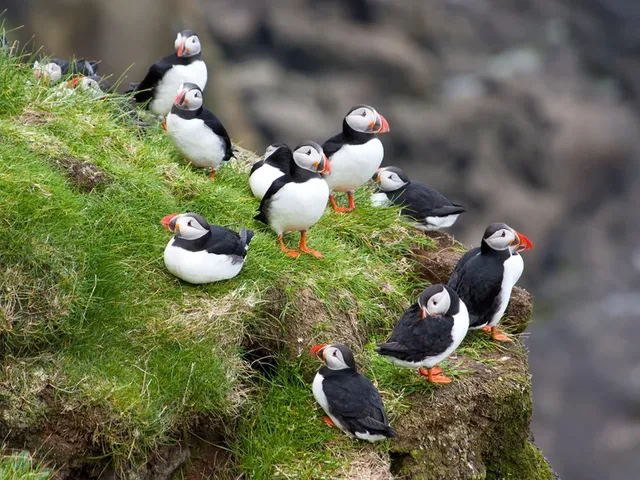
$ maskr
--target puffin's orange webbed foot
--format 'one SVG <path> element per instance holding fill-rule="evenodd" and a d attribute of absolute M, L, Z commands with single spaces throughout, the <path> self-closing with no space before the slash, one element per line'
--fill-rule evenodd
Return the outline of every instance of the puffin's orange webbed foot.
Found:
<path fill-rule="evenodd" d="M 323 416 L 323 422 L 330 426 L 330 427 L 334 427 L 336 426 L 335 424 L 329 416 L 325 416 L 324 418 Z"/>
<path fill-rule="evenodd" d="M 167 131 L 167 125 L 165 120 L 164 119 L 161 123 L 163 130 Z"/>
<path fill-rule="evenodd" d="M 453 382 L 450 378 L 445 376 L 442 371 L 439 367 L 435 367 L 430 369 L 426 369 L 422 367 L 418 369 L 420 374 L 426 377 L 428 382 L 434 383 L 447 384 Z"/>
<path fill-rule="evenodd" d="M 213 169 L 212 171 L 209 178 L 210 180 L 214 180 L 216 173 L 215 169 L 214 171 Z"/>
<path fill-rule="evenodd" d="M 294 258 L 298 258 L 301 254 L 299 252 L 293 249 L 289 249 L 284 243 L 283 237 L 281 234 L 278 238 L 278 239 L 280 246 L 280 251 L 285 252 L 287 256 Z"/>
<path fill-rule="evenodd" d="M 324 256 L 321 252 L 308 248 L 306 244 L 306 231 L 302 231 L 304 232 L 301 232 L 300 251 L 314 256 L 317 258 L 323 258 Z"/>
<path fill-rule="evenodd" d="M 487 326 L 485 326 L 481 328 L 483 331 L 490 334 L 491 332 L 491 327 Z"/>
<path fill-rule="evenodd" d="M 497 341 L 504 342 L 513 342 L 513 339 L 508 336 L 504 333 L 497 329 L 497 327 L 492 327 L 491 330 L 492 338 Z"/>
<path fill-rule="evenodd" d="M 340 207 L 337 204 L 337 203 L 333 194 L 330 194 L 329 199 L 331 205 L 335 212 L 342 213 L 343 213 L 350 211 L 346 208 Z"/>

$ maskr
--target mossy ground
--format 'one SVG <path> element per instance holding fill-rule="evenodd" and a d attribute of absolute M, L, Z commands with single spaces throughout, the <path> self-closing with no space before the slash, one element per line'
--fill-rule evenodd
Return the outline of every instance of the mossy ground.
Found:
<path fill-rule="evenodd" d="M 74 457 L 91 457 L 100 465 L 108 463 L 118 468 L 144 463 L 157 449 L 182 441 L 199 419 L 206 418 L 215 423 L 236 461 L 231 470 L 242 470 L 252 479 L 354 477 L 377 478 L 389 469 L 391 441 L 371 446 L 352 441 L 324 425 L 310 390 L 309 375 L 319 365 L 301 353 L 317 341 L 330 342 L 332 316 L 347 315 L 367 346 L 356 357 L 363 370 L 378 384 L 393 421 L 411 408 L 411 394 L 433 395 L 436 390 L 409 371 L 396 369 L 373 352 L 374 340 L 384 338 L 412 297 L 424 287 L 408 258 L 412 248 L 432 249 L 432 239 L 409 233 L 393 208 L 372 209 L 364 189 L 357 197 L 358 210 L 346 216 L 329 211 L 309 233 L 309 246 L 326 254 L 323 260 L 307 256 L 294 260 L 282 255 L 269 228 L 252 220 L 260 203 L 252 197 L 247 182 L 249 152 L 242 151 L 209 182 L 207 173 L 184 165 L 158 124 L 142 131 L 132 123 L 121 98 L 96 99 L 81 94 L 60 96 L 55 88 L 29 84 L 31 69 L 13 58 L 0 55 L 0 204 L 4 234 L 0 243 L 0 353 L 4 367 L 0 373 L 1 429 L 4 435 L 23 440 L 27 432 L 54 430 L 61 439 L 60 424 L 76 426 L 77 444 L 60 453 L 53 444 L 45 457 L 58 462 Z M 165 214 L 195 210 L 213 223 L 256 230 L 242 274 L 230 281 L 196 287 L 180 282 L 165 271 L 161 255 L 170 235 L 158 222 Z M 274 336 L 283 338 L 295 333 L 297 349 L 271 349 L 268 369 L 250 351 Z M 459 353 L 482 361 L 482 352 L 501 348 L 480 335 L 470 335 Z M 99 168 L 101 180 L 89 188 L 70 173 L 68 166 L 85 163 Z M 324 317 L 305 327 L 301 318 L 309 313 L 299 301 L 304 291 L 321 305 Z M 442 366 L 456 379 L 467 373 L 455 357 Z"/>

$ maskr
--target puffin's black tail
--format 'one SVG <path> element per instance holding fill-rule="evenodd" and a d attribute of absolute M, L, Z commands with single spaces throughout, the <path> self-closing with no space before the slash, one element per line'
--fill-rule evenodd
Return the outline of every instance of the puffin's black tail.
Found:
<path fill-rule="evenodd" d="M 260 210 L 260 211 L 255 217 L 254 215 L 254 219 L 259 221 L 263 223 L 268 225 L 268 220 L 266 216 L 262 210 Z"/>
<path fill-rule="evenodd" d="M 253 230 L 247 229 L 243 227 L 240 232 L 239 234 L 241 242 L 244 245 L 245 249 L 248 248 L 252 238 L 253 238 L 254 234 Z"/>

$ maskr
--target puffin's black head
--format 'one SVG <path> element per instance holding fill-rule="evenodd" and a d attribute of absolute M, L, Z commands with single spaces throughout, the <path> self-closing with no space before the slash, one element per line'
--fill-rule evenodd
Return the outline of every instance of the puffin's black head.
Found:
<path fill-rule="evenodd" d="M 199 86 L 193 83 L 185 82 L 180 87 L 178 90 L 178 94 L 174 100 L 174 105 L 182 110 L 197 110 L 202 107 L 203 101 L 202 92 Z"/>
<path fill-rule="evenodd" d="M 421 315 L 423 319 L 428 316 L 445 315 L 450 309 L 452 302 L 452 293 L 445 285 L 437 284 L 426 288 L 418 297 L 418 305 L 421 310 Z"/>
<path fill-rule="evenodd" d="M 403 170 L 397 167 L 389 166 L 390 167 L 379 168 L 371 179 L 378 184 L 381 191 L 388 192 L 394 191 L 406 185 L 411 181 Z"/>
<path fill-rule="evenodd" d="M 348 114 L 345 116 L 344 121 L 349 127 L 357 132 L 373 134 L 389 132 L 389 125 L 385 118 L 376 111 L 373 107 L 365 105 L 359 105 L 351 108 Z"/>
<path fill-rule="evenodd" d="M 293 152 L 293 156 L 294 160 L 298 166 L 307 170 L 323 174 L 327 174 L 331 172 L 329 161 L 320 145 L 313 141 L 308 140 L 299 144 Z"/>
<path fill-rule="evenodd" d="M 166 228 L 175 233 L 175 236 L 189 240 L 195 240 L 205 235 L 210 232 L 210 227 L 207 221 L 201 216 L 195 213 L 189 212 L 182 214 L 174 214 L 168 215 L 162 218 L 161 222 Z"/>
<path fill-rule="evenodd" d="M 525 236 L 516 231 L 504 223 L 495 223 L 488 226 L 483 236 L 482 244 L 493 250 L 500 251 L 508 249 L 512 252 L 518 251 L 519 252 L 533 249 L 533 243 Z"/>
<path fill-rule="evenodd" d="M 270 145 L 266 148 L 264 156 L 264 160 L 265 160 L 277 151 L 281 149 L 285 149 L 290 150 L 289 146 L 285 143 L 281 142 L 277 143 L 274 143 Z"/>
<path fill-rule="evenodd" d="M 178 33 L 174 45 L 178 57 L 190 57 L 201 53 L 201 47 L 200 40 L 194 31 L 186 29 Z"/>
<path fill-rule="evenodd" d="M 348 369 L 355 370 L 356 366 L 354 357 L 351 351 L 346 345 L 340 344 L 328 345 L 330 344 L 322 344 L 314 346 L 310 349 L 310 353 L 323 360 L 327 367 L 332 370 L 343 370 Z"/>

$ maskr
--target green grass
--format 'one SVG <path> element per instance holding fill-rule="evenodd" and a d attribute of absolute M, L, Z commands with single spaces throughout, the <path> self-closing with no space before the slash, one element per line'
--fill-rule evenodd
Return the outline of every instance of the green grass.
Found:
<path fill-rule="evenodd" d="M 34 461 L 28 452 L 22 452 L 13 454 L 0 454 L 0 480 L 45 480 L 53 477 L 53 473 L 47 469 L 43 468 Z"/>
<path fill-rule="evenodd" d="M 252 220 L 260 203 L 252 197 L 247 182 L 248 166 L 235 161 L 221 169 L 213 183 L 205 172 L 185 166 L 158 125 L 140 133 L 131 123 L 117 99 L 95 100 L 82 95 L 58 96 L 55 89 L 25 84 L 32 77 L 30 68 L 0 54 L 0 204 L 4 233 L 0 246 L 0 352 L 6 365 L 21 364 L 22 377 L 3 373 L 18 392 L 0 391 L 0 396 L 15 402 L 10 409 L 17 425 L 33 428 L 43 424 L 54 409 L 91 409 L 100 412 L 93 438 L 101 453 L 116 463 L 144 459 L 154 448 L 175 441 L 198 416 L 211 416 L 230 426 L 241 413 L 249 388 L 258 393 L 243 421 L 252 426 L 250 438 L 237 446 L 241 461 L 254 478 L 271 478 L 278 464 L 301 460 L 296 471 L 312 471 L 321 460 L 329 472 L 336 461 L 327 456 L 323 440 L 337 436 L 318 424 L 309 386 L 300 380 L 297 368 L 282 358 L 277 379 L 246 379 L 252 375 L 242 357 L 242 340 L 249 325 L 256 327 L 271 288 L 279 288 L 292 299 L 301 288 L 308 288 L 327 305 L 328 311 L 355 310 L 359 321 L 380 332 L 387 331 L 421 286 L 404 257 L 412 243 L 430 244 L 426 237 L 411 238 L 393 208 L 375 209 L 368 205 L 366 189 L 357 195 L 358 211 L 347 216 L 328 212 L 309 232 L 309 246 L 326 254 L 321 261 L 307 255 L 293 261 L 279 252 L 272 230 Z M 180 282 L 165 271 L 161 255 L 171 235 L 158 222 L 165 214 L 195 210 L 212 222 L 238 229 L 244 225 L 256 231 L 243 272 L 231 281 L 196 287 Z M 110 180 L 86 194 L 72 183 L 59 164 L 67 158 L 96 165 L 107 173 Z M 41 390 L 28 388 L 21 378 L 31 378 L 36 368 L 44 372 L 54 394 L 43 403 Z M 290 432 L 288 420 L 314 422 L 309 431 Z M 297 234 L 286 242 L 298 243 Z"/>

